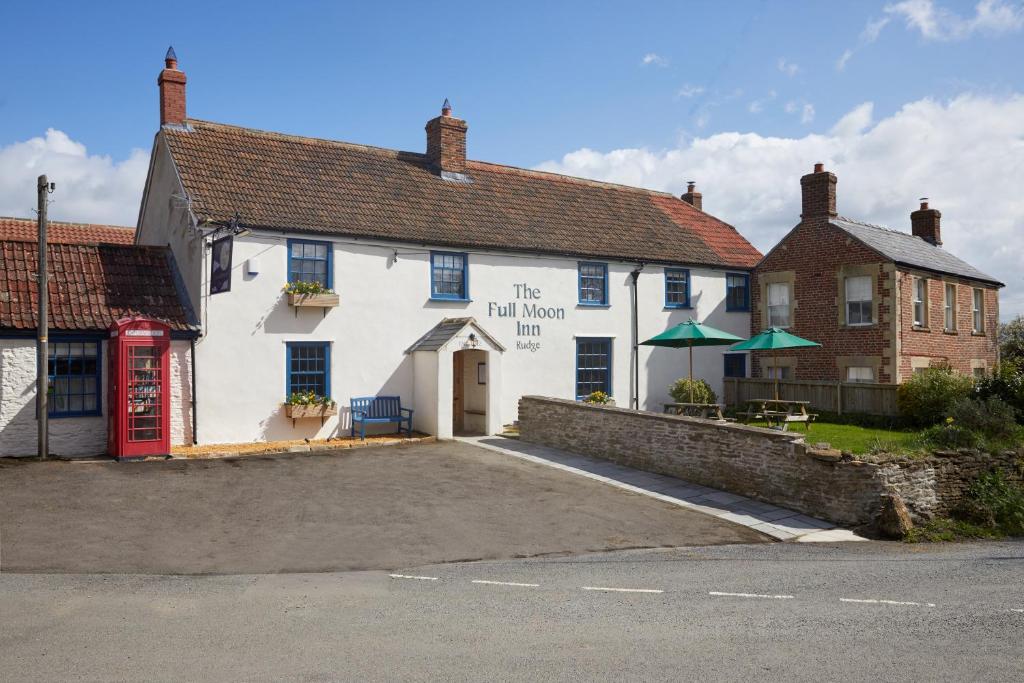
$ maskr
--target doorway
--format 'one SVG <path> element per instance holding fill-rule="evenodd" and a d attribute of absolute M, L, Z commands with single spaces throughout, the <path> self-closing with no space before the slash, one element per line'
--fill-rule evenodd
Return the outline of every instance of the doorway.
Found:
<path fill-rule="evenodd" d="M 488 353 L 482 350 L 459 350 L 453 353 L 452 422 L 453 435 L 483 435 L 487 433 L 487 385 L 488 369 L 487 365 Z"/>

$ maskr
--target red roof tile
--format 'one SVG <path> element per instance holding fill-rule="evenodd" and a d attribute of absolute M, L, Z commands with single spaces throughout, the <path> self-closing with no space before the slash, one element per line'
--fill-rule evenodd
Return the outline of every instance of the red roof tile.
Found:
<path fill-rule="evenodd" d="M 617 260 L 750 268 L 761 256 L 734 228 L 669 194 L 475 161 L 467 162 L 468 183 L 443 179 L 430 167 L 424 155 L 318 139 L 298 137 L 192 120 L 184 127 L 166 127 L 160 132 L 167 142 L 195 214 L 213 220 L 228 220 L 237 210 L 246 226 L 466 248 L 525 251 Z"/>
<path fill-rule="evenodd" d="M 164 247 L 117 245 L 48 244 L 50 328 L 60 330 L 105 330 L 117 319 L 132 315 L 144 316 L 163 321 L 176 330 L 195 329 L 186 305 L 179 296 L 169 250 Z M 28 241 L 0 241 L 0 328 L 29 330 L 36 328 L 38 300 L 35 274 L 38 268 L 38 245 Z"/>
<path fill-rule="evenodd" d="M 50 220 L 48 224 L 47 239 L 49 243 L 82 244 L 110 243 L 115 244 L 134 244 L 135 228 L 126 227 L 55 221 Z M 38 231 L 36 219 L 22 218 L 0 217 L 0 240 L 38 241 Z"/>

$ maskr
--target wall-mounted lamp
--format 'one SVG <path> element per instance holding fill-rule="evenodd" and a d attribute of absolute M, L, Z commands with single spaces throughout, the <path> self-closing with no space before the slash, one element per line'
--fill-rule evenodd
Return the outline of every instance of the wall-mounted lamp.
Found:
<path fill-rule="evenodd" d="M 465 346 L 472 349 L 477 348 L 479 341 L 475 333 L 471 332 L 468 336 L 467 342 L 466 342 Z"/>

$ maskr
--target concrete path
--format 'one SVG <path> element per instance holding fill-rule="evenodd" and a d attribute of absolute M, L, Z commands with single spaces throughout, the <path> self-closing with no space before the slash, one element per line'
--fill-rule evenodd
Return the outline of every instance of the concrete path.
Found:
<path fill-rule="evenodd" d="M 794 511 L 734 494 L 691 483 L 671 477 L 636 470 L 610 462 L 539 445 L 501 437 L 457 437 L 462 441 L 496 452 L 570 472 L 620 488 L 703 513 L 753 529 L 782 541 L 818 542 L 863 541 L 867 539 L 827 521 L 810 517 Z"/>

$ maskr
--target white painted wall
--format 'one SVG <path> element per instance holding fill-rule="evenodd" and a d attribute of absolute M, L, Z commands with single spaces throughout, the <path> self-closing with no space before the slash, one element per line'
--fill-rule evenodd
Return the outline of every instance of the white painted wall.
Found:
<path fill-rule="evenodd" d="M 36 386 L 36 352 L 34 339 L 0 339 L 0 456 L 29 456 L 37 453 Z M 107 430 L 109 410 L 108 382 L 109 362 L 107 341 L 101 345 L 101 371 L 102 375 L 101 416 L 63 418 L 51 417 L 49 421 L 49 446 L 52 455 L 79 457 L 101 455 L 107 452 Z M 191 437 L 191 419 L 188 341 L 172 340 L 170 354 L 171 390 L 171 444 L 175 445 L 189 442 Z M 59 341 L 61 337 L 51 336 L 51 344 Z"/>
<path fill-rule="evenodd" d="M 437 434 L 437 422 L 451 424 L 451 354 L 434 354 L 438 368 L 417 363 L 403 351 L 443 318 L 472 316 L 507 349 L 496 365 L 502 371 L 493 383 L 499 392 L 489 413 L 490 431 L 516 419 L 518 398 L 526 393 L 572 398 L 575 390 L 575 337 L 580 336 L 613 337 L 613 393 L 619 405 L 629 406 L 632 341 L 629 263 L 609 263 L 609 308 L 577 306 L 577 259 L 475 252 L 469 255 L 469 303 L 430 301 L 429 248 L 419 245 L 370 243 L 339 239 L 334 242 L 334 287 L 342 299 L 339 307 L 326 311 L 290 308 L 281 290 L 287 278 L 286 235 L 258 232 L 235 240 L 232 292 L 208 296 L 206 251 L 199 281 L 181 269 L 194 299 L 201 299 L 204 336 L 197 344 L 197 365 L 200 443 L 211 443 L 324 437 L 349 431 L 348 402 L 349 396 L 396 394 L 415 405 L 417 429 Z M 640 341 L 691 317 L 746 338 L 750 314 L 724 311 L 725 271 L 701 268 L 691 269 L 692 310 L 665 309 L 663 268 L 646 266 L 639 277 Z M 294 426 L 284 413 L 286 341 L 326 341 L 332 344 L 332 393 L 341 408 L 338 418 L 298 421 Z M 686 351 L 640 347 L 640 407 L 660 411 L 670 382 L 687 374 Z M 707 379 L 721 395 L 722 351 L 721 347 L 695 350 L 695 376 Z M 563 319 L 524 320 L 523 305 L 529 302 L 564 311 Z M 517 332 L 517 321 L 540 325 L 538 337 L 525 337 Z M 515 284 L 541 290 L 537 301 L 516 297 Z M 183 243 L 175 251 L 199 250 L 199 241 L 188 241 L 179 226 L 172 229 Z M 516 302 L 518 317 L 501 317 L 498 306 Z M 259 257 L 260 273 L 246 274 L 245 259 Z M 152 243 L 161 243 L 157 229 L 141 233 Z M 426 408 L 429 399 L 441 407 L 435 419 Z"/>

